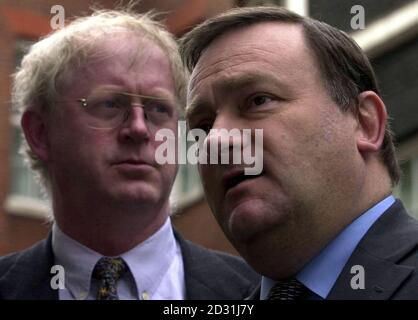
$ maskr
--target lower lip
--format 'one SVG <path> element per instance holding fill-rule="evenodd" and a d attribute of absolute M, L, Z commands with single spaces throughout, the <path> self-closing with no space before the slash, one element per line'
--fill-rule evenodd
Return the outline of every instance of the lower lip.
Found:
<path fill-rule="evenodd" d="M 145 171 L 153 169 L 154 168 L 150 165 L 143 163 L 120 163 L 116 165 L 117 168 L 126 171 Z"/>

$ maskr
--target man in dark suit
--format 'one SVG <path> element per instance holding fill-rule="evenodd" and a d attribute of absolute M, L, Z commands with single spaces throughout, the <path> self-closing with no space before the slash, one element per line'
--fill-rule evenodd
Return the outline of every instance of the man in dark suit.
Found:
<path fill-rule="evenodd" d="M 256 129 L 263 129 L 262 149 L 263 169 L 256 175 L 246 175 L 247 165 L 219 165 L 200 163 L 199 168 L 209 204 L 223 231 L 248 263 L 263 276 L 260 287 L 250 298 L 267 299 L 418 299 L 418 222 L 407 215 L 402 203 L 392 196 L 392 188 L 399 180 L 399 172 L 385 105 L 381 99 L 373 70 L 367 57 L 353 40 L 343 32 L 323 23 L 279 8 L 262 7 L 235 9 L 208 20 L 195 28 L 182 39 L 180 49 L 184 63 L 192 73 L 188 89 L 186 114 L 190 129 L 203 130 L 209 134 L 201 145 L 204 149 L 217 143 L 230 152 L 230 160 L 236 146 L 244 153 L 247 147 L 257 152 L 257 140 L 246 143 L 225 133 L 238 129 L 252 129 L 252 138 Z M 219 134 L 216 129 L 223 129 L 225 134 Z M 210 151 L 202 149 L 213 158 Z"/>
<path fill-rule="evenodd" d="M 247 265 L 242 263 L 241 259 L 225 254 L 205 249 L 182 238 L 176 231 L 175 237 L 180 247 L 182 255 L 184 268 L 184 299 L 197 300 L 243 299 L 253 291 L 259 278 L 257 274 L 249 270 Z M 50 237 L 20 253 L 14 254 L 1 258 L 0 269 L 0 299 L 15 300 L 56 300 L 60 298 L 59 290 L 54 289 L 51 284 L 56 273 L 52 268 L 56 263 Z M 140 299 L 152 299 L 152 296 L 147 296 L 144 291 Z M 168 295 L 163 298 L 174 299 Z"/>
<path fill-rule="evenodd" d="M 78 19 L 35 44 L 23 59 L 21 67 L 15 75 L 13 98 L 22 115 L 21 123 L 26 140 L 29 159 L 51 198 L 54 223 L 49 238 L 25 251 L 0 258 L 0 299 L 95 299 L 106 300 L 131 299 L 242 299 L 253 289 L 258 277 L 241 259 L 204 249 L 184 240 L 173 231 L 169 215 L 169 196 L 177 170 L 176 164 L 160 165 L 156 158 L 156 150 L 161 143 L 156 137 L 157 130 L 166 129 L 176 133 L 180 109 L 184 104 L 184 93 L 187 73 L 182 66 L 176 43 L 170 34 L 147 14 L 142 15 L 119 11 L 99 11 L 91 16 Z"/>

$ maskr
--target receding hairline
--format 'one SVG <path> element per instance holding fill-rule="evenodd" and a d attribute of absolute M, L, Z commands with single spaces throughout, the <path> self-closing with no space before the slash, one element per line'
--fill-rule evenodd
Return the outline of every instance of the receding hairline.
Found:
<path fill-rule="evenodd" d="M 281 27 L 285 26 L 294 27 L 300 36 L 301 41 L 300 44 L 300 48 L 308 53 L 312 66 L 318 73 L 320 77 L 325 77 L 319 63 L 318 58 L 308 38 L 307 32 L 302 20 L 300 21 L 263 20 L 258 21 L 252 21 L 249 24 L 229 26 L 223 30 L 218 30 L 212 38 L 211 36 L 209 41 L 203 45 L 198 45 L 199 51 L 198 57 L 187 60 L 189 58 L 184 55 L 183 39 L 180 40 L 180 49 L 182 56 L 183 62 L 192 74 L 189 84 L 189 90 L 191 84 L 193 84 L 195 68 L 196 68 L 204 55 L 221 41 L 225 37 L 233 33 L 240 32 L 244 32 L 249 29 L 261 26 Z M 193 61 L 193 66 L 187 64 L 189 62 Z M 257 49 L 258 43 L 257 45 L 252 49 Z M 193 44 L 192 48 L 197 48 Z M 243 43 L 241 39 L 240 43 Z M 288 32 L 287 30 L 284 34 Z"/>
<path fill-rule="evenodd" d="M 213 41 L 224 34 L 230 31 L 266 22 L 277 22 L 298 24 L 303 25 L 305 18 L 295 13 L 279 7 L 249 7 L 245 8 L 236 8 L 219 15 L 214 18 L 208 19 L 184 35 L 180 40 L 180 53 L 182 57 L 184 65 L 191 71 L 192 71 L 204 49 L 210 46 Z"/>
<path fill-rule="evenodd" d="M 300 34 L 303 45 L 309 50 L 309 44 L 306 37 L 304 28 L 302 24 L 300 23 L 284 21 L 258 21 L 247 25 L 241 26 L 236 26 L 228 28 L 223 31 L 218 33 L 207 43 L 201 47 L 200 53 L 198 59 L 194 61 L 194 68 L 200 60 L 204 53 L 218 44 L 224 38 L 234 33 L 246 32 L 250 29 L 264 26 L 278 27 L 293 27 Z M 283 35 L 287 36 L 288 29 Z M 251 44 L 251 42 L 246 42 L 245 45 Z M 239 44 L 243 43 L 242 39 Z M 259 45 L 257 42 L 257 46 Z M 256 47 L 253 49 L 257 49 Z"/>

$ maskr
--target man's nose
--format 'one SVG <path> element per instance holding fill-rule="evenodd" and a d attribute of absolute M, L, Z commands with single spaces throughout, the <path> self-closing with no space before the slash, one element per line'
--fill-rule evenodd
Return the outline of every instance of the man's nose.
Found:
<path fill-rule="evenodd" d="M 227 157 L 231 163 L 234 151 L 241 152 L 243 146 L 241 124 L 232 115 L 222 115 L 218 115 L 213 124 L 211 130 L 205 140 L 204 149 L 209 157 L 208 161 L 212 162 L 223 163 L 222 157 L 227 160 Z"/>
<path fill-rule="evenodd" d="M 132 104 L 130 109 L 129 114 L 124 122 L 120 131 L 121 137 L 125 140 L 148 140 L 150 137 L 149 125 L 147 122 L 146 115 L 144 112 L 144 110 L 140 104 Z"/>

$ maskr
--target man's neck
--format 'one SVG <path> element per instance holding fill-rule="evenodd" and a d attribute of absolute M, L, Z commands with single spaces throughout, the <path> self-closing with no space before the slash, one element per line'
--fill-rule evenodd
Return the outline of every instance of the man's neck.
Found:
<path fill-rule="evenodd" d="M 333 239 L 346 227 L 353 221 L 373 206 L 386 197 L 391 194 L 390 179 L 387 174 L 383 173 L 373 175 L 369 174 L 365 179 L 362 188 L 354 190 L 350 197 L 347 196 L 343 201 L 336 202 L 328 207 L 322 207 L 322 214 L 316 214 L 316 217 L 323 217 L 322 221 L 317 219 L 308 222 L 309 215 L 306 216 L 306 222 L 303 227 L 299 225 L 294 228 L 283 226 L 281 230 L 273 230 L 270 236 L 266 234 L 264 239 L 258 243 L 253 240 L 251 252 L 257 252 L 256 256 L 252 254 L 247 256 L 244 250 L 243 255 L 258 272 L 273 279 L 282 279 L 297 273 L 304 265 L 314 257 Z M 322 205 L 327 201 L 322 201 L 317 203 Z M 275 252 L 275 255 L 271 256 L 271 252 Z M 268 259 L 265 257 L 273 257 Z"/>
<path fill-rule="evenodd" d="M 168 216 L 168 203 L 158 208 L 140 208 L 128 210 L 119 208 L 112 208 L 108 206 L 103 207 L 97 204 L 96 208 L 72 208 L 69 206 L 59 206 L 54 203 L 54 214 L 57 224 L 64 233 L 85 246 L 105 256 L 117 256 L 131 249 L 144 241 L 154 234 L 164 223 Z"/>

